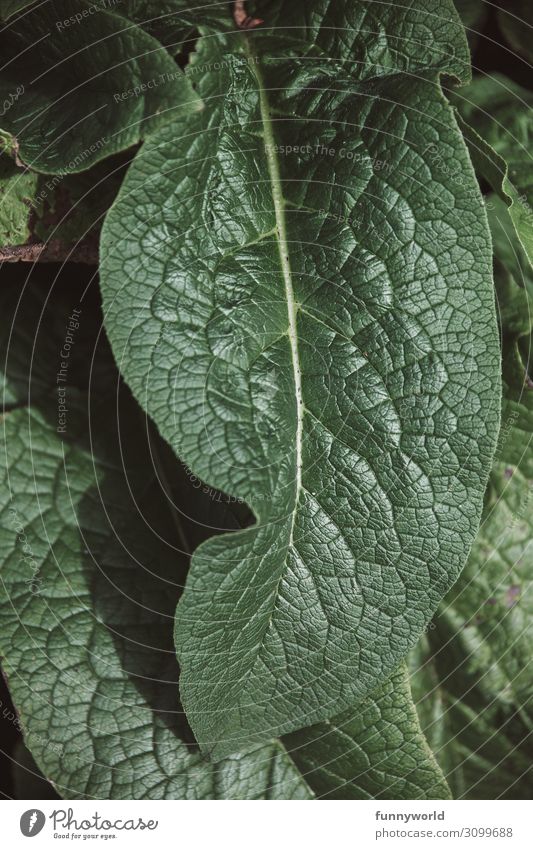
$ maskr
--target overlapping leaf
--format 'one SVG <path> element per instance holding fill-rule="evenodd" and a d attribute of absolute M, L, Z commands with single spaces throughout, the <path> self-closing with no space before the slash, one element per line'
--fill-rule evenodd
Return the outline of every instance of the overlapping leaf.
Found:
<path fill-rule="evenodd" d="M 18 139 L 20 159 L 37 170 L 48 173 L 80 172 L 104 157 L 133 145 L 167 119 L 199 107 L 191 86 L 165 49 L 145 31 L 108 10 L 80 0 L 51 0 L 34 7 L 21 17 L 10 20 L 0 33 L 0 49 L 3 59 L 0 81 L 0 100 L 3 104 L 0 125 Z"/>
<path fill-rule="evenodd" d="M 132 798 L 183 799 L 236 798 L 289 799 L 331 795 L 343 798 L 387 797 L 392 792 L 399 798 L 446 798 L 449 791 L 420 731 L 403 671 L 395 675 L 373 699 L 324 726 L 319 726 L 212 765 L 200 755 L 177 702 L 177 667 L 172 638 L 174 609 L 184 574 L 168 495 L 159 487 L 153 465 L 159 441 L 148 432 L 143 415 L 117 382 L 118 378 L 101 340 L 89 356 L 98 328 L 84 302 L 68 371 L 67 419 L 58 435 L 55 358 L 63 343 L 64 320 L 72 308 L 73 290 L 45 297 L 42 285 L 30 285 L 19 304 L 20 282 L 3 280 L 2 307 L 11 329 L 2 346 L 6 393 L 13 409 L 2 422 L 2 456 L 5 464 L 1 511 L 4 531 L 0 545 L 0 650 L 27 744 L 43 773 L 66 798 Z M 176 480 L 175 465 L 161 460 L 170 479 Z M 27 343 L 27 337 L 36 339 L 34 351 Z"/>
<path fill-rule="evenodd" d="M 490 267 L 490 242 L 480 197 L 463 143 L 439 86 L 440 72 L 463 77 L 469 60 L 464 35 L 450 2 L 419 2 L 399 7 L 365 2 L 332 4 L 320 1 L 308 16 L 299 4 L 250 4 L 266 26 L 247 35 L 200 42 L 190 72 L 198 66 L 204 113 L 158 132 L 138 153 L 104 228 L 102 281 L 107 328 L 120 370 L 164 436 L 198 477 L 250 505 L 258 522 L 237 535 L 213 539 L 197 550 L 177 616 L 176 639 L 182 669 L 181 692 L 189 720 L 202 747 L 218 757 L 280 733 L 321 721 L 360 700 L 392 672 L 458 574 L 477 528 L 499 415 L 498 350 Z M 442 160 L 458 177 L 452 182 L 441 169 Z"/>

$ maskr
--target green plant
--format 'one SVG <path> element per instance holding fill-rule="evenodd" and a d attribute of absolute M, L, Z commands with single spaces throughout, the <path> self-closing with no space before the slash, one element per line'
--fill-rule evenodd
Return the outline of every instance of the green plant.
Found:
<path fill-rule="evenodd" d="M 18 265 L 2 266 L 3 491 L 0 548 L 0 652 L 27 746 L 45 776 L 65 798 L 372 798 L 425 799 L 525 795 L 530 682 L 520 671 L 527 658 L 528 498 L 532 470 L 529 360 L 532 237 L 527 156 L 513 142 L 529 133 L 528 97 L 498 77 L 470 82 L 470 57 L 464 27 L 450 0 L 420 0 L 405 6 L 348 0 L 301 2 L 119 4 L 52 1 L 42 4 L 1 3 L 8 64 L 0 76 L 3 151 L 0 155 L 0 257 L 40 261 L 26 281 Z M 485 729 L 505 732 L 517 753 L 502 769 L 497 751 L 483 749 Z M 497 91 L 502 115 L 513 117 L 513 140 L 485 112 Z M 74 260 L 88 265 L 77 282 L 68 270 Z M 65 261 L 58 281 L 43 261 Z"/>

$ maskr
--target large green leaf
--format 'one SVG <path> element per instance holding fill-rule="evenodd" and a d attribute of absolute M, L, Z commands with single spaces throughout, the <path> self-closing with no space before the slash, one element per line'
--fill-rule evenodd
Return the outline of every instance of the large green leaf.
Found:
<path fill-rule="evenodd" d="M 533 94 L 502 75 L 475 77 L 473 82 L 455 95 L 454 100 L 463 121 L 462 127 L 476 171 L 488 181 L 490 185 L 508 205 L 509 213 L 517 234 L 528 256 L 529 260 L 533 266 L 533 159 L 531 153 L 531 143 L 533 139 Z"/>
<path fill-rule="evenodd" d="M 74 292 L 45 294 L 41 280 L 26 288 L 20 303 L 20 283 L 16 278 L 1 287 L 2 312 L 12 331 L 2 345 L 2 363 L 11 407 L 2 424 L 2 455 L 5 472 L 1 497 L 0 645 L 12 695 L 19 712 L 26 742 L 42 771 L 66 798 L 309 798 L 314 795 L 344 798 L 448 798 L 449 791 L 421 733 L 403 670 L 393 676 L 376 697 L 328 723 L 230 758 L 215 766 L 200 755 L 177 703 L 177 665 L 172 641 L 173 615 L 185 571 L 173 519 L 186 520 L 169 509 L 169 492 L 162 492 L 153 462 L 161 448 L 139 410 L 118 383 L 118 376 L 101 341 L 88 356 L 98 330 L 85 297 L 68 370 L 68 412 L 64 432 L 58 434 L 58 396 L 49 392 L 56 379 L 56 356 L 63 343 L 65 315 L 71 311 Z M 175 483 L 176 462 L 161 454 L 161 465 Z M 34 337 L 34 351 L 26 342 Z M 189 493 L 184 501 L 190 511 Z"/>
<path fill-rule="evenodd" d="M 169 118 L 198 108 L 198 102 L 188 81 L 161 44 L 141 29 L 109 11 L 82 0 L 51 0 L 33 7 L 25 16 L 11 20 L 0 32 L 0 49 L 4 62 L 0 75 L 0 101 L 3 105 L 1 120 L 3 128 L 17 137 L 21 159 L 36 170 L 49 173 L 82 171 L 102 158 L 134 144 Z"/>
<path fill-rule="evenodd" d="M 430 637 L 433 660 L 423 657 L 424 666 L 414 676 L 415 699 L 421 699 L 421 721 L 457 798 L 530 798 L 533 745 L 533 689 L 530 669 L 533 613 L 533 515 L 531 509 L 531 483 L 533 479 L 533 382 L 531 378 L 531 332 L 533 325 L 533 273 L 509 224 L 504 203 L 493 196 L 488 203 L 495 250 L 497 295 L 502 332 L 504 389 L 501 431 L 489 481 L 481 526 L 465 570 L 443 604 Z"/>
<path fill-rule="evenodd" d="M 321 721 L 361 700 L 392 673 L 460 571 L 477 528 L 499 417 L 499 359 L 490 265 L 490 242 L 484 211 L 464 145 L 438 83 L 441 70 L 460 76 L 468 59 L 464 33 L 450 3 L 416 3 L 400 7 L 362 2 L 329 4 L 323 0 L 305 17 L 301 5 L 258 4 L 266 29 L 219 39 L 202 39 L 190 68 L 204 68 L 199 85 L 205 111 L 155 134 L 137 155 L 105 224 L 101 246 L 106 325 L 120 370 L 164 437 L 199 478 L 250 505 L 258 523 L 240 533 L 211 540 L 196 551 L 175 626 L 183 704 L 201 746 L 218 757 L 265 738 Z M 461 179 L 444 177 L 432 152 L 435 145 Z"/>

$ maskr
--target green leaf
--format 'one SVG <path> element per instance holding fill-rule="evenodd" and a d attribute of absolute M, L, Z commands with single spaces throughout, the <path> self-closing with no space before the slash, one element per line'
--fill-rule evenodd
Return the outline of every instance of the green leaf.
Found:
<path fill-rule="evenodd" d="M 101 247 L 106 328 L 120 368 L 136 396 L 176 452 L 201 480 L 250 505 L 258 523 L 238 533 L 214 538 L 196 550 L 175 626 L 183 703 L 199 744 L 217 758 L 269 737 L 327 719 L 365 697 L 393 672 L 459 573 L 477 528 L 499 417 L 499 356 L 492 287 L 490 242 L 484 211 L 464 145 L 438 83 L 441 70 L 460 76 L 468 55 L 463 31 L 450 3 L 398 7 L 321 2 L 306 31 L 310 41 L 296 42 L 298 13 L 294 4 L 287 8 L 287 34 L 277 26 L 279 3 L 259 10 L 277 34 L 274 45 L 269 27 L 244 35 L 200 41 L 190 70 L 212 68 L 198 81 L 205 111 L 155 134 L 137 155 L 104 226 Z M 430 152 L 435 144 L 462 180 L 443 178 Z M 383 41 L 368 31 L 401 39 L 402 51 L 383 51 Z"/>
<path fill-rule="evenodd" d="M 476 170 L 490 185 L 508 205 L 511 219 L 529 260 L 533 265 L 533 164 L 530 153 L 533 136 L 533 94 L 502 75 L 485 76 L 477 78 L 453 98 L 462 119 L 461 126 Z"/>
<path fill-rule="evenodd" d="M 123 18 L 82 0 L 53 0 L 30 9 L 27 14 L 4 27 L 0 34 L 0 48 L 5 63 L 0 74 L 0 103 L 4 104 L 0 117 L 3 127 L 18 138 L 20 159 L 36 170 L 47 173 L 80 172 L 103 158 L 133 145 L 170 118 L 198 108 L 198 101 L 185 77 L 164 48 L 141 28 L 125 22 Z"/>
<path fill-rule="evenodd" d="M 69 246 L 73 249 L 82 241 L 85 245 L 94 242 L 94 253 L 97 252 L 98 238 L 104 216 L 116 197 L 128 160 L 117 162 L 116 157 L 99 162 L 87 170 L 76 174 L 40 175 L 16 163 L 11 155 L 0 154 L 0 247 L 17 247 L 36 242 L 45 243 L 50 247 L 61 245 L 67 255 Z"/>
<path fill-rule="evenodd" d="M 139 410 L 122 388 L 101 337 L 90 357 L 87 352 L 98 333 L 85 302 L 74 333 L 73 356 L 68 369 L 68 412 L 64 432 L 58 433 L 58 396 L 43 387 L 56 383 L 56 358 L 64 340 L 64 318 L 72 309 L 72 291 L 44 294 L 41 280 L 26 288 L 20 305 L 17 279 L 1 288 L 2 313 L 13 331 L 2 350 L 2 364 L 7 367 L 6 381 L 19 408 L 4 416 L 1 454 L 7 464 L 0 498 L 4 533 L 0 542 L 0 631 L 3 662 L 27 744 L 44 775 L 69 799 L 76 798 L 308 798 L 317 795 L 344 798 L 386 797 L 393 790 L 397 798 L 448 798 L 448 789 L 419 729 L 403 672 L 396 674 L 376 697 L 325 726 L 319 726 L 213 765 L 200 755 L 176 700 L 178 673 L 172 639 L 174 609 L 183 579 L 183 558 L 179 551 L 169 493 L 162 492 L 152 461 L 161 448 Z M 26 356 L 27 334 L 35 336 L 37 373 L 26 367 L 29 386 L 20 383 L 21 356 Z M 163 463 L 170 480 L 176 480 L 175 463 Z M 28 392 L 34 401 L 30 410 L 24 403 Z"/>
<path fill-rule="evenodd" d="M 30 235 L 29 218 L 31 205 L 36 191 L 38 176 L 17 166 L 11 156 L 5 152 L 0 152 L 0 246 L 24 243 Z"/>
<path fill-rule="evenodd" d="M 533 10 L 529 0 L 507 0 L 504 7 L 498 8 L 498 22 L 503 33 L 512 48 L 531 62 L 533 61 L 533 50 L 531 44 L 531 39 L 533 32 Z"/>
<path fill-rule="evenodd" d="M 413 703 L 407 674 L 404 666 L 381 688 L 379 698 L 367 700 L 354 710 L 319 725 L 296 732 L 284 738 L 285 745 L 308 782 L 320 798 L 336 799 L 450 799 L 449 790 L 434 757 L 421 733 L 418 718 Z"/>

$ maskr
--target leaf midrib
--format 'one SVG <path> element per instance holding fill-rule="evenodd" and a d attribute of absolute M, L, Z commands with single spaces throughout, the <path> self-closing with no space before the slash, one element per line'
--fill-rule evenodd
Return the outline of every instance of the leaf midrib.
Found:
<path fill-rule="evenodd" d="M 292 280 L 292 272 L 290 263 L 285 211 L 285 200 L 282 193 L 280 168 L 275 149 L 275 141 L 269 101 L 259 65 L 259 57 L 254 54 L 248 39 L 246 39 L 246 49 L 250 60 L 249 64 L 256 78 L 258 86 L 260 112 L 264 135 L 264 147 L 271 186 L 275 218 L 275 229 L 287 304 L 288 324 L 287 331 L 290 347 L 296 398 L 296 415 L 297 423 L 295 441 L 296 458 L 295 497 L 289 543 L 289 548 L 292 544 L 296 514 L 302 487 L 302 452 L 304 407 L 302 387 L 302 376 L 298 345 L 297 316 L 299 305 L 296 300 Z"/>

